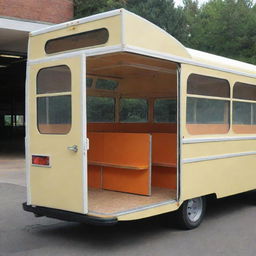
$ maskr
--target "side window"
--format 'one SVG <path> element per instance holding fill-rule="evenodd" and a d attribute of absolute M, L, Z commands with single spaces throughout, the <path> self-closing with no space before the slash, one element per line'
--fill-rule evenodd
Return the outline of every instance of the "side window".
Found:
<path fill-rule="evenodd" d="M 43 134 L 66 134 L 70 131 L 71 127 L 71 71 L 67 66 L 63 65 L 62 66 L 58 66 L 46 68 L 41 69 L 38 73 L 37 78 L 37 124 L 39 132 Z M 54 96 L 48 95 L 52 93 L 58 93 L 59 95 L 54 94 Z"/>
<path fill-rule="evenodd" d="M 87 121 L 90 122 L 114 122 L 115 120 L 115 99 L 110 97 L 101 97 L 91 96 L 87 96 Z"/>
<path fill-rule="evenodd" d="M 111 90 L 115 90 L 118 86 L 118 82 L 114 80 L 104 79 L 97 79 L 96 84 L 96 89 Z"/>
<path fill-rule="evenodd" d="M 239 133 L 256 133 L 256 85 L 254 85 L 236 82 L 234 86 L 233 91 L 233 128 L 234 132 Z"/>
<path fill-rule="evenodd" d="M 165 123 L 176 123 L 177 121 L 177 101 L 174 99 L 156 99 L 154 103 L 154 122 Z"/>
<path fill-rule="evenodd" d="M 120 117 L 119 115 L 120 122 L 129 123 L 140 123 L 147 122 L 148 120 L 148 104 L 146 100 L 145 99 L 131 98 L 121 98 L 120 103 L 120 109 L 121 107 L 120 113 Z"/>
<path fill-rule="evenodd" d="M 227 80 L 205 76 L 193 74 L 189 76 L 187 83 L 187 92 L 186 121 L 186 126 L 189 133 L 194 135 L 199 134 L 223 134 L 229 132 L 230 122 L 230 98 L 230 88 L 229 84 Z"/>
<path fill-rule="evenodd" d="M 109 33 L 107 29 L 105 28 L 101 28 L 99 29 L 93 30 L 80 33 L 62 37 L 49 40 L 47 42 L 45 46 L 45 52 L 48 54 L 56 53 L 64 51 L 77 49 L 82 48 L 104 44 L 108 41 L 109 37 Z"/>

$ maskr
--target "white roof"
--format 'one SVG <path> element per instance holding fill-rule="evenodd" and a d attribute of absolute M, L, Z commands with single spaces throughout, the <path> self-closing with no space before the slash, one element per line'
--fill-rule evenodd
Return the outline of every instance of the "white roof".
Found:
<path fill-rule="evenodd" d="M 220 67 L 248 73 L 252 73 L 252 74 L 256 75 L 256 66 L 254 65 L 239 61 L 220 56 L 200 51 L 188 48 L 187 49 L 187 50 L 193 60 L 201 62 L 205 64 L 209 64 Z"/>

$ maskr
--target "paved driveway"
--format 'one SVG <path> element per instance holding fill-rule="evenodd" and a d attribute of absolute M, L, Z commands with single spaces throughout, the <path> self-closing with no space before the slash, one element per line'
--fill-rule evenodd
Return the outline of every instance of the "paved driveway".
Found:
<path fill-rule="evenodd" d="M 251 193 L 210 202 L 205 220 L 198 229 L 190 231 L 180 231 L 174 228 L 165 228 L 159 222 L 158 218 L 154 218 L 140 221 L 123 223 L 113 227 L 97 227 L 65 222 L 46 218 L 35 218 L 32 214 L 25 212 L 21 209 L 21 204 L 25 199 L 25 187 L 20 185 L 24 184 L 24 172 L 21 167 L 19 172 L 15 167 L 4 170 L 0 170 L 0 256 L 43 256 L 104 255 L 110 255 L 127 256 L 135 255 L 156 256 L 161 255 L 190 256 L 213 256 L 217 255 L 230 256 L 256 256 L 256 193 Z M 13 161 L 18 167 L 21 162 L 17 160 L 17 162 Z"/>

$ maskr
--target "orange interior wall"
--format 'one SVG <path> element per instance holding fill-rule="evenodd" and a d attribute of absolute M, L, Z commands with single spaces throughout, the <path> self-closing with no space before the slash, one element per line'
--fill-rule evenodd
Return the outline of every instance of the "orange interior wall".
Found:
<path fill-rule="evenodd" d="M 167 167 L 153 166 L 152 169 L 152 186 L 159 187 L 163 188 L 176 189 L 177 185 L 176 187 L 177 180 L 176 182 L 177 173 L 177 169 L 173 167 Z"/>
<path fill-rule="evenodd" d="M 102 188 L 102 168 L 101 166 L 89 165 L 88 166 L 88 186 L 91 188 L 98 188 L 98 189 Z"/>
<path fill-rule="evenodd" d="M 156 163 L 166 165 L 170 164 L 171 165 L 176 164 L 177 160 L 177 134 L 175 133 L 152 133 L 152 164 Z"/>

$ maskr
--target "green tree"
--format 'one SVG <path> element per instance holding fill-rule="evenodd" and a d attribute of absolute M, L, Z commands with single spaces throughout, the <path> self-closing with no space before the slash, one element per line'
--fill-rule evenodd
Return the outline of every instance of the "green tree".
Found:
<path fill-rule="evenodd" d="M 186 37 L 186 22 L 185 17 L 183 11 L 181 7 L 176 8 L 174 5 L 174 0 L 128 0 L 126 6 L 127 9 L 141 16 L 155 24 L 169 33 L 180 41 L 184 41 Z"/>
<path fill-rule="evenodd" d="M 187 21 L 189 22 L 189 36 L 187 41 L 185 42 L 189 47 L 224 56 L 252 63 L 256 63 L 255 54 L 256 40 L 256 23 L 255 6 L 253 9 L 253 3 L 249 0 L 211 0 L 199 9 L 197 9 L 195 15 L 193 16 L 193 12 L 188 5 L 185 5 L 184 9 L 187 13 L 186 14 Z"/>
<path fill-rule="evenodd" d="M 84 17 L 103 12 L 111 10 L 116 9 L 123 7 L 125 7 L 126 3 L 126 0 L 74 0 L 74 6 L 75 18 L 79 18 Z"/>
<path fill-rule="evenodd" d="M 185 28 L 186 24 L 184 15 L 183 14 L 182 8 L 175 8 L 173 0 L 96 0 L 75 0 L 75 16 L 76 18 L 88 16 L 93 14 L 102 12 L 107 11 L 118 8 L 125 8 L 141 16 L 155 24 L 163 29 L 175 37 L 179 40 L 184 41 L 186 37 L 186 32 Z"/>

